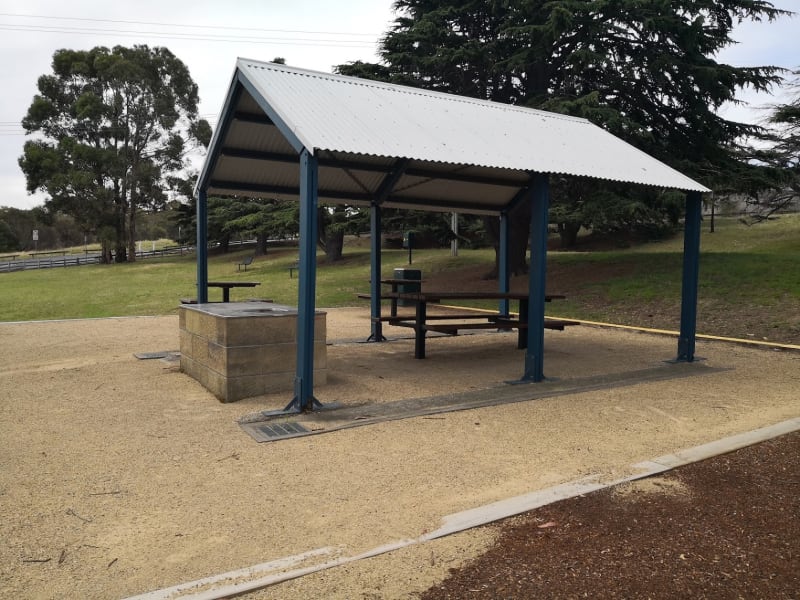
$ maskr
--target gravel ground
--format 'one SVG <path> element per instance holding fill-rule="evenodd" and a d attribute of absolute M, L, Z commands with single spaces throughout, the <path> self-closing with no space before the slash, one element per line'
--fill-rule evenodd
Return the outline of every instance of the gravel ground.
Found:
<path fill-rule="evenodd" d="M 729 344 L 700 342 L 697 351 L 715 371 L 666 381 L 642 382 L 512 404 L 387 423 L 259 445 L 239 428 L 236 419 L 256 411 L 284 406 L 289 396 L 280 393 L 223 405 L 178 369 L 175 362 L 135 359 L 132 353 L 178 349 L 178 317 L 134 318 L 0 325 L 0 437 L 4 440 L 0 476 L 0 596 L 27 598 L 103 598 L 124 597 L 315 550 L 320 551 L 292 568 L 348 557 L 387 543 L 415 537 L 439 527 L 444 516 L 595 473 L 612 479 L 628 471 L 633 463 L 800 415 L 800 354 L 753 349 Z M 522 357 L 510 335 L 487 334 L 430 340 L 427 360 L 413 360 L 413 340 L 405 339 L 386 344 L 353 343 L 369 334 L 366 309 L 334 309 L 328 316 L 329 384 L 316 390 L 319 400 L 352 405 L 493 388 L 522 374 Z M 498 532 L 483 528 L 292 580 L 253 594 L 256 598 L 403 598 L 431 587 L 456 567 L 490 547 Z M 584 326 L 546 334 L 546 375 L 563 380 L 608 372 L 623 373 L 660 366 L 676 352 L 675 339 Z"/>

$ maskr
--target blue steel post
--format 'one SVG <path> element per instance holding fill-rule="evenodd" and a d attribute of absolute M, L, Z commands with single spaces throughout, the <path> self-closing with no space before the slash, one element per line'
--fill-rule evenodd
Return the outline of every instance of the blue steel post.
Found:
<path fill-rule="evenodd" d="M 508 211 L 502 211 L 500 215 L 499 240 L 498 273 L 499 293 L 508 293 L 510 289 L 509 266 L 508 268 L 509 246 L 510 243 L 509 236 Z M 508 299 L 501 299 L 498 306 L 498 313 L 508 316 L 510 308 Z"/>
<path fill-rule="evenodd" d="M 381 301 L 380 297 L 381 289 L 381 242 L 381 206 L 377 203 L 373 202 L 371 206 L 370 223 L 371 239 L 370 243 L 371 247 L 370 292 L 371 299 L 370 303 L 371 311 L 371 334 L 369 340 L 375 342 L 380 342 L 385 340 L 382 334 L 382 324 L 379 318 L 381 315 Z"/>
<path fill-rule="evenodd" d="M 692 362 L 695 358 L 696 325 L 699 271 L 700 233 L 702 202 L 702 196 L 700 192 L 690 192 L 687 194 L 684 241 L 682 291 L 681 316 L 677 361 Z"/>
<path fill-rule="evenodd" d="M 380 295 L 381 289 L 380 279 L 382 266 L 381 261 L 382 205 L 389 196 L 397 183 L 401 178 L 409 162 L 407 159 L 398 159 L 384 178 L 376 192 L 371 204 L 370 226 L 371 230 L 371 272 L 370 293 L 371 297 L 370 310 L 372 320 L 371 327 L 371 334 L 367 341 L 381 342 L 386 340 L 382 334 L 382 323 L 377 319 L 381 313 Z"/>
<path fill-rule="evenodd" d="M 318 403 L 313 395 L 315 294 L 316 276 L 316 252 L 318 229 L 317 216 L 318 194 L 318 161 L 307 149 L 303 149 L 300 158 L 300 232 L 299 265 L 298 315 L 297 328 L 297 359 L 295 385 L 295 396 L 289 407 L 299 410 L 306 410 Z"/>
<path fill-rule="evenodd" d="M 546 267 L 548 228 L 549 182 L 547 174 L 538 174 L 534 177 L 531 198 L 530 258 L 529 275 L 528 340 L 525 359 L 525 371 L 521 380 L 539 382 L 544 379 L 543 368 Z"/>
<path fill-rule="evenodd" d="M 198 192 L 196 209 L 197 233 L 196 237 L 197 275 L 197 303 L 204 303 L 208 302 L 208 254 L 207 250 L 208 246 L 207 241 L 207 192 L 203 189 Z"/>

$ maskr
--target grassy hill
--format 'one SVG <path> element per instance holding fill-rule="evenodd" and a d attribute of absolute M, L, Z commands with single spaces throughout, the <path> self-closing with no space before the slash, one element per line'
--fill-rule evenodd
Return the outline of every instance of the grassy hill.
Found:
<path fill-rule="evenodd" d="M 702 233 L 698 330 L 702 333 L 800 343 L 800 215 L 788 215 L 749 227 L 732 218 L 718 219 L 716 233 L 710 234 L 706 224 Z M 594 250 L 597 246 L 583 245 L 578 252 L 553 252 L 549 254 L 548 291 L 567 294 L 568 299 L 548 306 L 548 313 L 562 316 L 676 330 L 679 318 L 682 240 L 680 235 L 672 239 L 625 248 Z M 0 321 L 138 315 L 170 314 L 176 312 L 179 298 L 195 295 L 195 265 L 193 256 L 143 260 L 134 264 L 104 265 L 0 274 Z M 296 305 L 298 280 L 289 278 L 288 266 L 297 259 L 297 248 L 280 248 L 256 259 L 247 272 L 238 272 L 236 264 L 251 250 L 210 257 L 209 279 L 260 281 L 258 288 L 232 290 L 232 299 L 259 297 Z M 496 289 L 496 282 L 483 279 L 495 261 L 492 250 L 461 250 L 458 257 L 451 257 L 448 250 L 417 250 L 411 268 L 422 269 L 426 287 L 440 289 Z M 347 244 L 343 261 L 331 265 L 319 258 L 317 306 L 367 305 L 354 296 L 369 289 L 369 251 L 364 239 L 354 238 Z M 408 267 L 406 251 L 386 250 L 383 254 L 383 273 L 388 276 L 395 267 Z M 512 278 L 513 289 L 527 287 L 527 277 Z M 219 299 L 221 291 L 211 289 L 211 300 Z"/>

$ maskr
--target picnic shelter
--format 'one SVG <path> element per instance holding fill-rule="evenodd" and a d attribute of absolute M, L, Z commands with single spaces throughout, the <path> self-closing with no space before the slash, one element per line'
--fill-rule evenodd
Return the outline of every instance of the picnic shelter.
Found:
<path fill-rule="evenodd" d="M 676 360 L 694 361 L 702 194 L 711 190 L 584 119 L 521 107 L 380 82 L 311 71 L 268 62 L 239 59 L 195 191 L 197 198 L 197 301 L 204 304 L 208 300 L 207 199 L 210 194 L 292 199 L 300 201 L 300 227 L 297 356 L 294 396 L 286 411 L 310 410 L 319 405 L 314 397 L 313 354 L 316 280 L 317 208 L 321 202 L 368 206 L 371 212 L 371 258 L 370 275 L 372 340 L 381 341 L 380 303 L 381 289 L 381 212 L 386 207 L 497 216 L 500 227 L 498 292 L 509 292 L 508 251 L 510 211 L 520 203 L 530 204 L 530 265 L 527 340 L 522 381 L 538 382 L 544 378 L 544 310 L 550 174 L 584 177 L 686 191 L 686 207 L 680 330 Z"/>

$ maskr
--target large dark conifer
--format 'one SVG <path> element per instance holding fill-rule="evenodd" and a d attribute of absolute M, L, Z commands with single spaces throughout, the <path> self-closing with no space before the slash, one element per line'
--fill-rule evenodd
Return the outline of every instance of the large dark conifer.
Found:
<path fill-rule="evenodd" d="M 736 93 L 745 87 L 764 91 L 781 82 L 779 67 L 737 67 L 719 62 L 716 53 L 735 42 L 730 36 L 735 25 L 744 20 L 773 20 L 786 13 L 761 0 L 396 0 L 394 7 L 398 16 L 381 42 L 382 64 L 353 63 L 339 66 L 340 73 L 374 78 L 436 90 L 549 110 L 584 117 L 712 188 L 721 183 L 729 185 L 731 173 L 742 174 L 743 140 L 763 134 L 760 127 L 726 119 L 717 111 L 725 102 L 737 102 Z M 634 196 L 597 182 L 593 189 L 557 180 L 554 213 L 562 220 L 558 223 L 569 239 L 581 224 L 597 227 L 627 225 L 631 215 L 653 221 L 674 219 L 675 203 L 668 197 L 650 193 Z M 512 259 L 513 271 L 524 271 L 524 249 Z M 511 235 L 526 235 L 525 214 L 514 219 L 522 224 Z M 593 205 L 602 197 L 606 207 Z M 610 195 L 618 199 L 608 205 Z"/>

